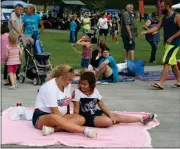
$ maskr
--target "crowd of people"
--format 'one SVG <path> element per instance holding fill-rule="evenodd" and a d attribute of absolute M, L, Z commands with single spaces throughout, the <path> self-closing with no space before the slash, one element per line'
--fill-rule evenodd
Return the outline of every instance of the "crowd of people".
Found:
<path fill-rule="evenodd" d="M 35 12 L 35 7 L 33 6 L 29 6 L 26 10 L 25 14 L 23 15 L 22 16 L 24 8 L 21 4 L 16 4 L 15 9 L 10 15 L 9 21 L 7 27 L 4 23 L 1 27 L 1 32 L 2 50 L 1 48 L 2 54 L 1 59 L 1 63 L 4 64 L 4 76 L 3 74 L 4 80 L 4 85 L 10 85 L 9 89 L 17 89 L 18 87 L 16 80 L 20 71 L 22 60 L 22 47 L 20 47 L 18 38 L 22 36 L 24 44 L 28 42 L 34 43 L 32 36 L 36 30 L 37 31 L 39 32 L 39 25 L 40 27 L 40 32 L 42 32 L 44 28 L 43 23 L 40 16 L 36 13 Z M 10 75 L 10 82 L 8 79 L 8 72 Z M 26 58 L 26 54 L 25 52 L 25 56 Z"/>
<path fill-rule="evenodd" d="M 127 60 L 128 55 L 130 54 L 130 60 L 134 59 L 135 44 L 136 30 L 133 12 L 133 6 L 129 4 L 126 8 L 128 10 L 121 15 L 121 21 L 116 14 L 111 22 L 109 14 L 103 13 L 99 19 L 95 21 L 97 26 L 99 29 L 99 38 L 96 50 L 92 50 L 92 44 L 90 38 L 86 35 L 91 28 L 91 20 L 85 15 L 81 22 L 76 15 L 73 15 L 70 31 L 70 41 L 73 42 L 72 46 L 77 53 L 82 55 L 81 67 L 85 70 L 80 77 L 78 88 L 71 92 L 71 84 L 75 77 L 74 69 L 67 65 L 57 66 L 49 76 L 48 81 L 39 88 L 35 104 L 35 109 L 32 120 L 34 127 L 42 130 L 42 135 L 48 135 L 55 132 L 66 131 L 73 133 L 82 133 L 91 138 L 98 136 L 96 130 L 87 127 L 109 127 L 114 124 L 139 122 L 145 124 L 155 119 L 155 114 L 151 114 L 141 117 L 124 116 L 110 112 L 109 108 L 104 103 L 101 95 L 96 87 L 96 79 L 106 79 L 117 83 L 119 78 L 116 62 L 110 54 L 110 49 L 107 45 L 106 37 L 109 30 L 109 26 L 112 26 L 113 39 L 117 42 L 117 35 L 119 28 L 119 22 L 121 22 L 121 36 L 123 40 L 125 52 L 124 60 Z M 177 65 L 176 55 L 180 47 L 180 15 L 174 12 L 171 8 L 172 4 L 171 0 L 161 0 L 161 9 L 164 15 L 161 21 L 157 21 L 157 14 L 153 12 L 152 19 L 146 21 L 144 28 L 147 29 L 140 34 L 142 35 L 146 35 L 146 39 L 152 47 L 151 62 L 155 63 L 155 58 L 157 47 L 159 40 L 159 31 L 163 26 L 164 32 L 165 53 L 163 59 L 163 72 L 160 81 L 151 86 L 155 87 L 159 89 L 163 89 L 163 84 L 167 77 L 170 67 L 171 66 L 177 80 L 173 87 L 180 87 L 180 72 Z M 10 89 L 15 89 L 18 87 L 16 83 L 16 76 L 17 70 L 22 61 L 22 52 L 21 47 L 18 46 L 18 36 L 32 37 L 34 31 L 38 31 L 40 26 L 40 31 L 43 31 L 43 25 L 41 19 L 36 14 L 33 6 L 28 7 L 26 14 L 21 18 L 23 6 L 21 5 L 17 5 L 14 12 L 10 16 L 9 27 L 10 31 L 6 30 L 1 37 L 5 50 L 5 56 L 4 61 L 6 71 L 3 73 L 10 73 L 11 84 Z M 79 29 L 78 25 L 82 23 L 83 25 L 83 35 L 78 41 L 77 36 Z M 74 103 L 74 110 L 73 114 L 70 113 L 69 108 L 71 101 Z M 76 45 L 81 45 L 84 51 L 80 52 L 75 49 Z M 105 35 L 105 41 L 101 40 L 101 35 Z M 8 84 L 7 78 L 4 78 L 5 80 L 4 85 Z M 95 107 L 97 106 L 101 109 L 99 110 Z M 8 38 L 8 40 L 2 40 Z"/>

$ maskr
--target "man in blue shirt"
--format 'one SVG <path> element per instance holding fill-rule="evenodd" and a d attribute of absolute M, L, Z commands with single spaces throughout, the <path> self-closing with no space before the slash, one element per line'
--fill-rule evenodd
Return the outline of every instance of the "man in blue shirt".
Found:
<path fill-rule="evenodd" d="M 29 6 L 27 10 L 27 13 L 23 16 L 24 30 L 24 35 L 28 36 L 32 36 L 35 31 L 39 31 L 39 24 L 40 26 L 40 32 L 42 32 L 44 28 L 43 23 L 41 19 L 41 16 L 39 14 L 35 13 L 35 7 L 33 6 Z"/>

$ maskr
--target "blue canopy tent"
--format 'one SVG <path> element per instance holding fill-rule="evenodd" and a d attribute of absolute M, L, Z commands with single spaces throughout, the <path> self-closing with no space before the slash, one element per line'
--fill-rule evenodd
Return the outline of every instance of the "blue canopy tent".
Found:
<path fill-rule="evenodd" d="M 60 7 L 55 7 L 50 10 L 50 11 L 59 12 L 60 11 Z M 65 8 L 65 11 L 71 11 L 69 9 Z"/>
<path fill-rule="evenodd" d="M 115 9 L 107 9 L 103 12 L 121 12 L 119 10 Z"/>
<path fill-rule="evenodd" d="M 51 11 L 59 12 L 60 8 L 61 7 L 54 7 L 56 8 L 52 8 Z"/>
<path fill-rule="evenodd" d="M 29 4 L 25 2 L 21 1 L 4 1 L 2 2 L 1 3 L 1 7 L 9 8 L 9 7 L 13 8 L 18 4 L 20 4 L 24 6 L 22 7 L 27 7 L 33 4 Z"/>
<path fill-rule="evenodd" d="M 86 12 L 90 10 L 86 8 L 85 8 L 81 8 L 81 11 L 84 12 Z"/>

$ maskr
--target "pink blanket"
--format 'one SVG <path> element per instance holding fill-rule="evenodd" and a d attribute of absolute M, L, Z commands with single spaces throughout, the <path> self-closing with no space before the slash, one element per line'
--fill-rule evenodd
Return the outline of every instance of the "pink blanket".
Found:
<path fill-rule="evenodd" d="M 34 128 L 31 121 L 22 120 L 14 121 L 10 120 L 9 116 L 11 111 L 13 110 L 13 108 L 9 108 L 2 113 L 2 144 L 14 144 L 34 146 L 40 146 L 55 145 L 60 144 L 75 147 L 152 147 L 151 144 L 151 139 L 149 134 L 147 130 L 148 130 L 155 127 L 159 125 L 159 121 L 155 120 L 151 122 L 147 125 L 145 126 L 140 123 L 126 124 L 116 124 L 109 128 L 94 128 L 92 129 L 97 129 L 98 137 L 93 139 L 85 137 L 83 134 L 75 134 L 66 132 L 62 132 L 56 133 L 46 136 L 42 136 L 41 131 Z M 124 112 L 116 112 L 125 115 L 132 115 L 141 116 L 145 114 L 146 113 Z"/>

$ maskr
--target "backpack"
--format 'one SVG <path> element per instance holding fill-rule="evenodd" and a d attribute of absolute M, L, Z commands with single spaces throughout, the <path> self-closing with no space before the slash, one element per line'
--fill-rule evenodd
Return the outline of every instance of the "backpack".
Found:
<path fill-rule="evenodd" d="M 38 31 L 34 32 L 34 34 L 32 36 L 32 37 L 34 40 L 34 53 L 36 54 L 40 54 L 44 52 L 44 48 L 40 40 L 40 33 Z"/>

